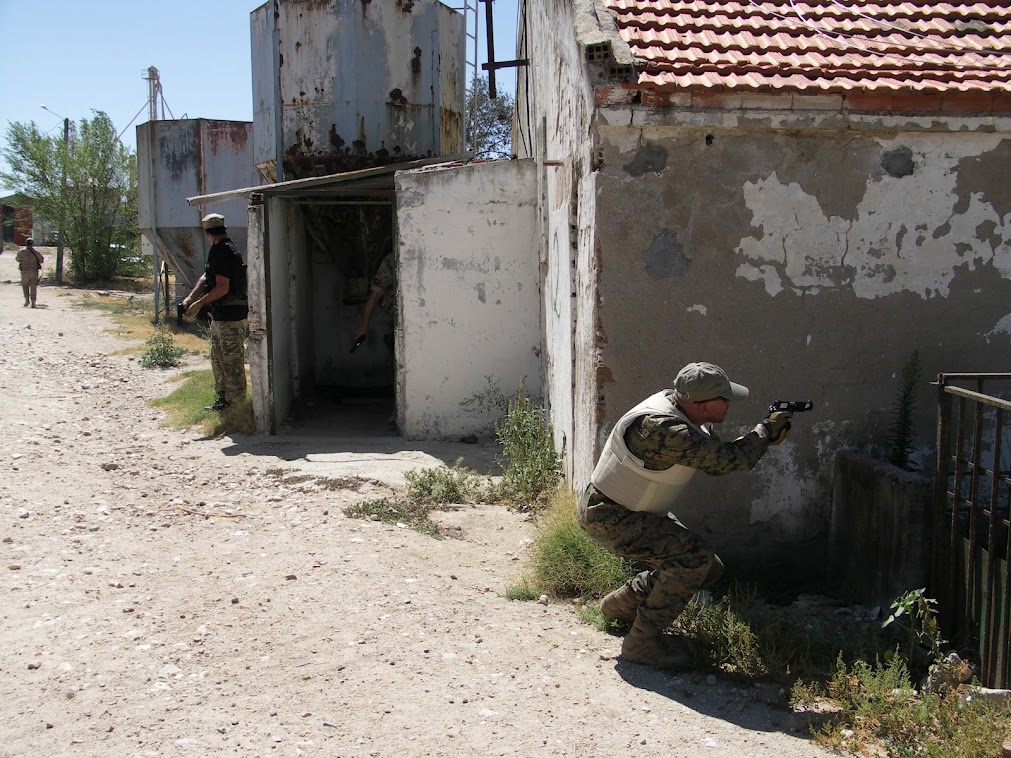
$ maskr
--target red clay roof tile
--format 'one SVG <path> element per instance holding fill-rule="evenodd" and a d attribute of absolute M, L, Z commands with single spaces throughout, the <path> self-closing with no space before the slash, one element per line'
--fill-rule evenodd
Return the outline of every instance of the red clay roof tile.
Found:
<path fill-rule="evenodd" d="M 616 20 L 618 31 L 636 59 L 639 84 L 660 89 L 804 93 L 895 92 L 938 94 L 949 92 L 1011 93 L 1011 4 L 1006 0 L 967 2 L 824 0 L 603 0 Z"/>

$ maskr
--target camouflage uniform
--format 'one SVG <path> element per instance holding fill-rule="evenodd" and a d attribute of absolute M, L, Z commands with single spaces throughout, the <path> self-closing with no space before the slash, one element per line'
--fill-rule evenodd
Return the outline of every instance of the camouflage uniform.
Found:
<path fill-rule="evenodd" d="M 215 394 L 230 403 L 244 400 L 246 395 L 245 352 L 245 342 L 247 335 L 247 319 L 233 321 L 224 321 L 212 320 L 210 327 L 211 361 L 215 385 Z"/>
<path fill-rule="evenodd" d="M 651 567 L 631 579 L 630 586 L 640 601 L 639 614 L 656 629 L 666 629 L 677 617 L 693 594 L 718 579 L 723 572 L 723 563 L 698 535 L 691 532 L 670 513 L 664 515 L 646 511 L 633 511 L 605 496 L 590 484 L 579 502 L 579 523 L 593 541 L 617 555 Z M 751 470 L 768 449 L 768 439 L 755 430 L 729 443 L 721 442 L 714 433 L 708 438 L 678 418 L 660 415 L 645 415 L 632 422 L 624 437 L 628 450 L 643 462 L 645 469 L 666 470 L 677 463 L 712 475 Z"/>
<path fill-rule="evenodd" d="M 30 245 L 16 252 L 16 259 L 19 265 L 21 276 L 21 283 L 25 300 L 24 306 L 36 307 L 37 289 L 44 258 Z"/>

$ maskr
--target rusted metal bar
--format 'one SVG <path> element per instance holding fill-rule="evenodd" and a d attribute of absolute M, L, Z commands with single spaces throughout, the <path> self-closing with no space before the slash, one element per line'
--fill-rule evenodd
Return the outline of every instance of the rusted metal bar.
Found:
<path fill-rule="evenodd" d="M 1007 504 L 1009 511 L 1009 519 L 1002 520 L 1007 534 L 1007 543 L 1005 547 L 1005 569 L 1003 593 L 1003 641 L 1001 658 L 1003 665 L 999 673 L 995 687 L 1002 688 L 1007 688 L 1009 684 L 1008 677 L 1008 671 L 1011 667 L 1011 478 L 1005 482 L 1008 486 Z"/>
<path fill-rule="evenodd" d="M 958 573 L 957 568 L 961 536 L 959 528 L 959 521 L 963 467 L 964 426 L 966 399 L 960 396 L 958 404 L 954 461 L 954 474 L 952 496 L 952 506 L 949 539 L 949 585 L 951 593 L 953 616 L 957 619 L 956 632 L 960 638 L 964 630 L 961 621 L 961 612 L 962 608 L 958 608 Z"/>
<path fill-rule="evenodd" d="M 963 398 L 985 403 L 994 407 L 1006 410 L 1011 410 L 1011 401 L 1006 400 L 989 395 L 958 387 L 950 386 L 945 386 L 944 392 Z"/>
<path fill-rule="evenodd" d="M 971 456 L 971 469 L 968 523 L 968 560 L 966 576 L 966 601 L 964 609 L 964 624 L 966 634 L 970 634 L 975 625 L 974 620 L 980 618 L 980 610 L 975 590 L 977 582 L 976 560 L 977 542 L 977 522 L 980 510 L 978 501 L 979 497 L 980 463 L 981 458 L 984 405 L 976 401 L 975 407 Z"/>
<path fill-rule="evenodd" d="M 936 452 L 932 523 L 932 537 L 931 594 L 936 597 L 940 595 L 941 620 L 947 635 L 951 639 L 955 614 L 951 612 L 956 598 L 953 592 L 953 585 L 945 580 L 946 575 L 945 567 L 953 564 L 953 559 L 944 546 L 944 527 L 949 499 L 948 486 L 951 457 L 951 430 L 952 396 L 945 392 L 945 375 L 938 374 Z"/>
<path fill-rule="evenodd" d="M 966 380 L 970 379 L 977 380 L 1004 379 L 1007 380 L 1011 379 L 1011 373 L 1002 372 L 1000 373 L 987 373 L 947 373 L 941 374 L 948 380 Z"/>
<path fill-rule="evenodd" d="M 984 624 L 984 639 L 982 647 L 981 665 L 983 669 L 997 674 L 999 626 L 999 611 L 995 594 L 998 564 L 997 547 L 998 514 L 1000 477 L 999 477 L 1002 435 L 1003 411 L 999 407 L 996 411 L 994 447 L 994 460 L 990 474 L 991 491 L 989 501 L 989 513 L 987 551 L 987 576 L 983 602 Z"/>

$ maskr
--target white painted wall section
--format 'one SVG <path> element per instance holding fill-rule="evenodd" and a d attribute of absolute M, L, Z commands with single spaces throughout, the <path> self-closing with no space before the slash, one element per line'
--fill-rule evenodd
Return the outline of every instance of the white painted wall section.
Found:
<path fill-rule="evenodd" d="M 535 166 L 532 160 L 491 162 L 460 167 L 396 173 L 398 228 L 398 409 L 401 430 L 408 439 L 444 439 L 489 432 L 495 413 L 476 411 L 465 402 L 486 393 L 492 385 L 511 397 L 523 381 L 530 395 L 541 395 L 541 314 L 536 237 Z"/>

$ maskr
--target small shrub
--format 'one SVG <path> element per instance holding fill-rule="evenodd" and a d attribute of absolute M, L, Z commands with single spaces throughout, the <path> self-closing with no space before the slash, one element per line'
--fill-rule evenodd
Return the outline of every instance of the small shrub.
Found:
<path fill-rule="evenodd" d="M 890 661 L 871 664 L 860 660 L 848 667 L 840 657 L 836 672 L 827 687 L 827 697 L 842 708 L 836 719 L 814 731 L 815 740 L 824 746 L 849 753 L 904 756 L 986 758 L 999 755 L 1002 743 L 1011 732 L 1011 705 L 982 698 L 959 698 L 957 694 L 941 697 L 928 693 L 920 695 L 912 688 L 906 663 L 901 656 L 893 656 Z"/>
<path fill-rule="evenodd" d="M 146 368 L 168 368 L 180 366 L 180 359 L 185 352 L 182 348 L 177 347 L 174 343 L 171 333 L 159 324 L 154 333 L 145 341 L 146 349 L 141 359 L 141 365 Z"/>
<path fill-rule="evenodd" d="M 559 488 L 553 491 L 546 508 L 541 515 L 541 521 L 535 540 L 533 554 L 532 581 L 543 593 L 557 597 L 601 597 L 628 580 L 632 574 L 631 564 L 593 542 L 578 524 L 575 495 L 570 491 Z"/>
<path fill-rule="evenodd" d="M 530 506 L 542 503 L 544 499 L 557 485 L 561 479 L 561 459 L 555 449 L 552 430 L 546 421 L 544 409 L 531 404 L 521 383 L 516 399 L 509 402 L 505 418 L 496 425 L 496 438 L 503 447 L 503 454 L 507 461 L 502 480 L 497 490 L 500 499 L 515 505 Z"/>
<path fill-rule="evenodd" d="M 405 475 L 408 483 L 408 498 L 419 504 L 432 506 L 454 503 L 471 503 L 480 501 L 486 491 L 485 480 L 474 471 L 462 465 L 462 459 L 458 459 L 451 468 L 442 467 L 408 471 Z"/>
<path fill-rule="evenodd" d="M 705 601 L 698 596 L 692 598 L 674 624 L 675 630 L 691 641 L 690 647 L 697 660 L 704 665 L 723 668 L 729 672 L 752 678 L 756 678 L 770 673 L 762 658 L 759 638 L 745 619 L 734 611 L 729 600 L 725 598 L 719 601 Z"/>

